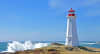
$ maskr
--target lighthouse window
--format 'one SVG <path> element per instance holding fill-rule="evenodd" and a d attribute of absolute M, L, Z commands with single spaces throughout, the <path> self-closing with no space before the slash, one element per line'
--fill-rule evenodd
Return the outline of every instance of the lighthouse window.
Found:
<path fill-rule="evenodd" d="M 74 14 L 74 12 L 69 12 L 69 14 Z"/>
<path fill-rule="evenodd" d="M 71 22 L 72 22 L 71 18 L 70 21 Z"/>

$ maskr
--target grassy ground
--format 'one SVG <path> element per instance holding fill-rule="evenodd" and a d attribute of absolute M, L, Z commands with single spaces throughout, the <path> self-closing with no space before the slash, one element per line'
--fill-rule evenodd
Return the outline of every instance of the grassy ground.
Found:
<path fill-rule="evenodd" d="M 81 47 L 70 47 L 62 45 L 60 46 L 56 45 L 52 45 L 52 46 L 45 47 L 36 49 L 34 50 L 20 51 L 19 51 L 14 54 L 100 54 L 99 50 L 100 51 L 99 47 L 98 49 L 96 48 L 83 47 L 79 46 Z"/>

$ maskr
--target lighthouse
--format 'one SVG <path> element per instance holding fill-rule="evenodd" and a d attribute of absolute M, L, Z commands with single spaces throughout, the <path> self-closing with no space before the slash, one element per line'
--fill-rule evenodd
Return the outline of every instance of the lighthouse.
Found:
<path fill-rule="evenodd" d="M 65 45 L 70 46 L 79 46 L 79 42 L 77 34 L 76 21 L 75 9 L 74 11 L 72 8 L 68 11 L 67 20 L 67 27 L 66 40 Z"/>

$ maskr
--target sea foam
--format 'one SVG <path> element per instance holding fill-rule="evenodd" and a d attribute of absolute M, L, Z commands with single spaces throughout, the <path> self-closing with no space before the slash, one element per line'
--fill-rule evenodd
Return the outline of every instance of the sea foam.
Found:
<path fill-rule="evenodd" d="M 29 50 L 33 50 L 37 48 L 45 47 L 48 46 L 48 43 L 33 43 L 30 41 L 26 41 L 23 43 L 16 41 L 11 42 L 13 43 L 8 43 L 8 47 L 7 51 L 2 51 L 5 52 L 13 52 L 20 51 Z"/>

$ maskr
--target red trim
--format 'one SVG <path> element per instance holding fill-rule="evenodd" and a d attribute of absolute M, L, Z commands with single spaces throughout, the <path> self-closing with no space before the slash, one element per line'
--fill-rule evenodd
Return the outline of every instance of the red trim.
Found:
<path fill-rule="evenodd" d="M 72 14 L 72 16 L 75 16 L 75 14 Z"/>
<path fill-rule="evenodd" d="M 68 16 L 75 16 L 75 14 L 68 14 Z"/>
<path fill-rule="evenodd" d="M 72 10 L 72 8 L 67 12 L 75 12 L 75 10 Z"/>

